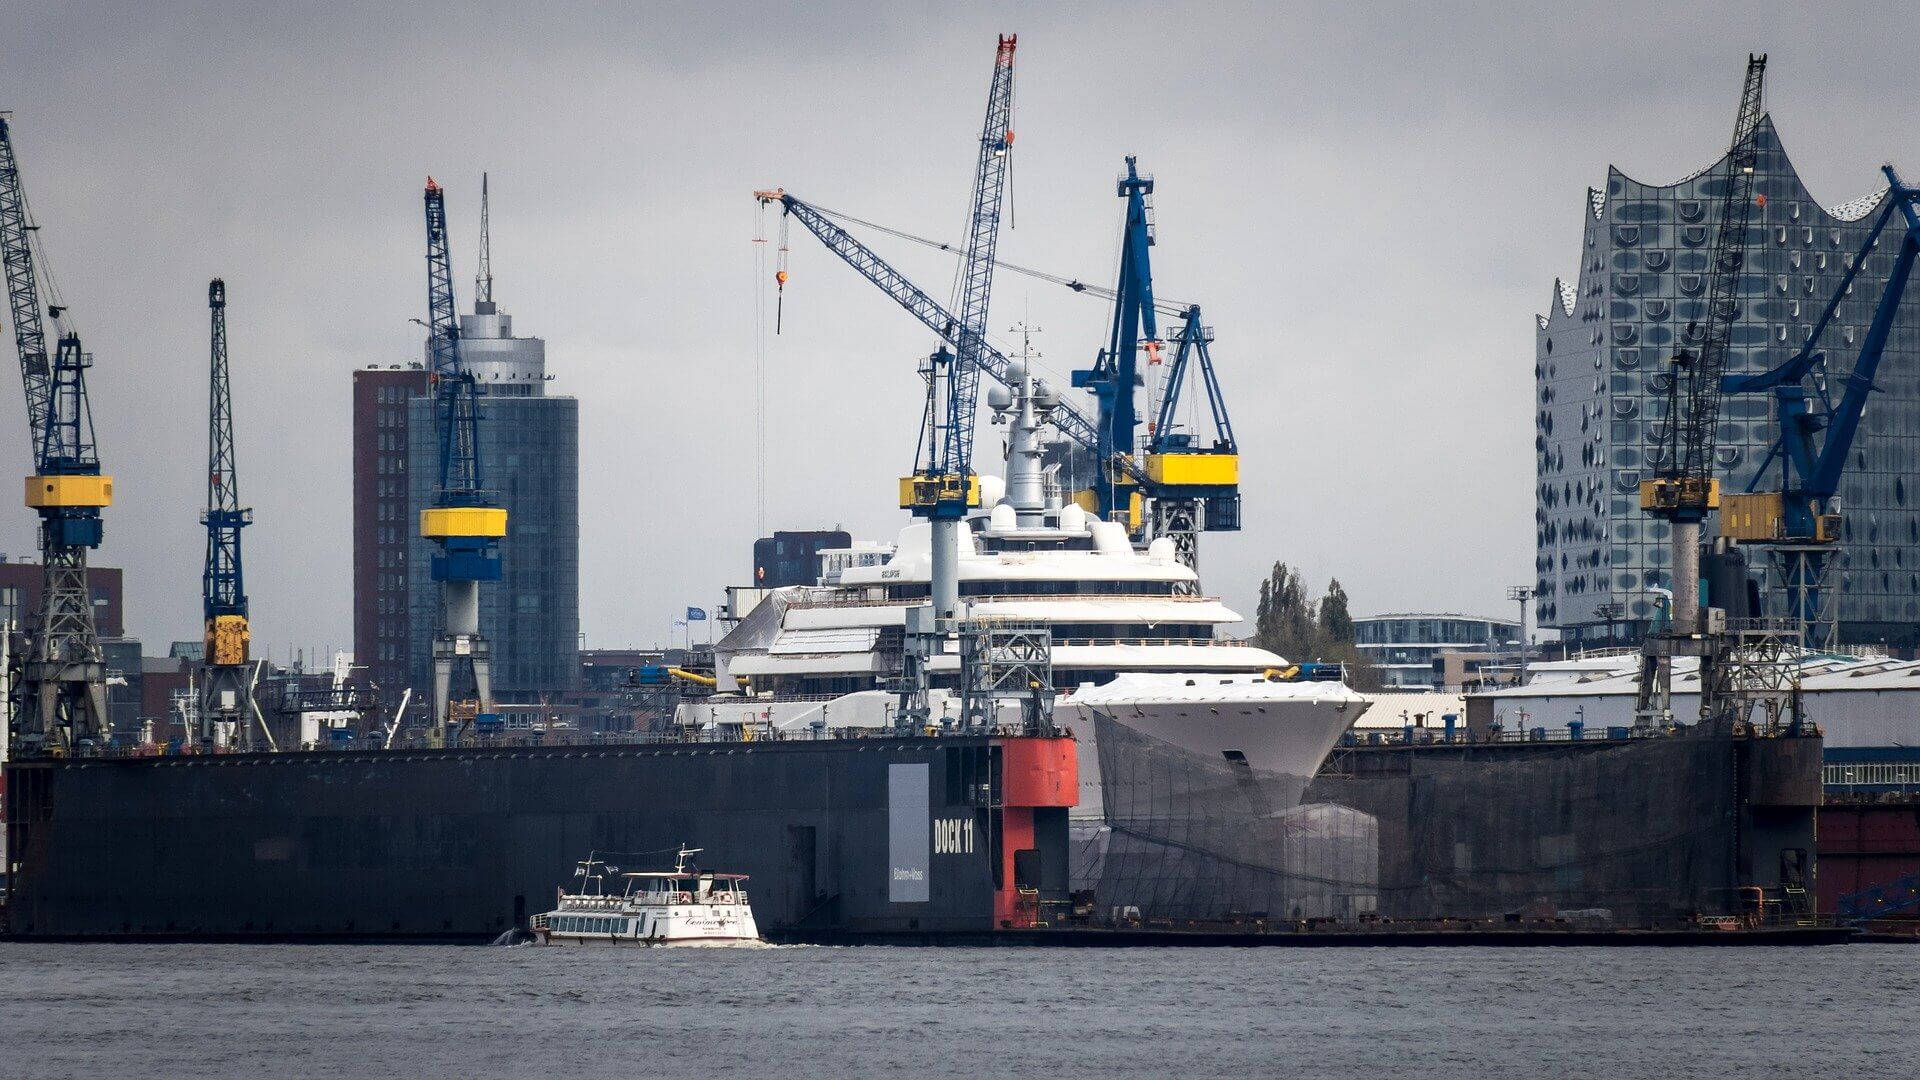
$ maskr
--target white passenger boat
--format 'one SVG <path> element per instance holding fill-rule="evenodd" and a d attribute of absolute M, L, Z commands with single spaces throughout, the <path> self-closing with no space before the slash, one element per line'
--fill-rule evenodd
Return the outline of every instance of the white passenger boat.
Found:
<path fill-rule="evenodd" d="M 744 886 L 747 875 L 710 873 L 694 869 L 689 860 L 702 849 L 680 848 L 674 870 L 624 872 L 593 856 L 578 865 L 579 893 L 559 889 L 556 909 L 533 917 L 529 928 L 540 945 L 575 945 L 705 946 L 755 944 L 761 941 Z M 619 887 L 608 889 L 610 879 Z"/>
<path fill-rule="evenodd" d="M 1103 811 L 1094 714 L 1201 758 L 1305 780 L 1314 773 L 1369 702 L 1340 681 L 1300 680 L 1297 665 L 1270 651 L 1224 637 L 1222 629 L 1243 619 L 1216 597 L 1204 594 L 1196 570 L 1178 560 L 1173 540 L 1160 537 L 1138 551 L 1120 523 L 1104 521 L 1064 497 L 1040 463 L 1039 425 L 1053 402 L 1050 390 L 1014 366 L 1014 392 L 1000 391 L 989 403 L 1009 423 L 1007 479 L 980 477 L 982 507 L 957 529 L 958 586 L 964 616 L 1048 626 L 1058 721 L 1080 740 L 1078 819 L 1098 819 Z M 746 736 L 895 726 L 899 699 L 881 687 L 899 672 L 908 610 L 931 602 L 932 530 L 924 522 L 907 525 L 894 545 L 870 543 L 823 553 L 819 585 L 771 589 L 715 647 L 719 694 L 680 706 L 678 719 L 685 728 Z M 950 652 L 930 658 L 936 723 L 958 712 L 957 693 L 959 657 Z"/>

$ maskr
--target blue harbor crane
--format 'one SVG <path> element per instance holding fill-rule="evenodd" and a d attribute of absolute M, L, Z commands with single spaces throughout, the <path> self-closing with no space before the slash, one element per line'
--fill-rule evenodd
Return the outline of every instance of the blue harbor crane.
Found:
<path fill-rule="evenodd" d="M 4 261 L 17 351 L 21 365 L 35 473 L 25 480 L 25 503 L 40 516 L 39 541 L 44 573 L 42 603 L 16 664 L 10 731 L 16 753 L 69 752 L 91 746 L 111 734 L 106 706 L 105 667 L 88 580 L 88 553 L 103 541 L 102 511 L 112 503 L 113 481 L 100 468 L 85 376 L 92 361 L 57 298 L 43 310 L 57 330 L 55 352 L 48 358 L 40 290 L 42 269 L 35 263 L 36 230 L 22 184 L 8 117 L 0 114 L 0 261 Z"/>
<path fill-rule="evenodd" d="M 1154 178 L 1140 175 L 1135 156 L 1126 157 L 1126 173 L 1116 182 L 1117 195 L 1126 202 L 1118 280 L 1113 292 L 1114 316 L 1107 344 L 1089 368 L 1073 371 L 1073 386 L 1092 390 L 1098 403 L 1097 508 L 1103 517 L 1125 521 L 1134 532 L 1146 525 L 1148 535 L 1172 537 L 1181 560 L 1191 567 L 1197 563 L 1196 532 L 1239 529 L 1238 452 L 1209 349 L 1213 336 L 1196 304 L 1178 309 L 1181 321 L 1173 363 L 1167 367 L 1155 416 L 1149 424 L 1142 470 L 1135 460 L 1141 411 L 1136 393 L 1144 384 L 1139 361 L 1144 352 L 1149 368 L 1163 364 L 1165 344 L 1159 333 L 1150 253 L 1156 242 L 1152 199 Z M 1179 420 L 1184 391 L 1190 376 L 1202 386 L 1210 413 L 1211 439 L 1185 427 Z M 1143 500 L 1153 520 L 1142 523 Z"/>
<path fill-rule="evenodd" d="M 1680 349 L 1671 357 L 1666 422 L 1659 432 L 1661 444 L 1649 455 L 1656 475 L 1641 482 L 1640 505 L 1644 512 L 1670 526 L 1673 575 L 1671 620 L 1666 632 L 1647 635 L 1643 647 L 1635 722 L 1643 727 L 1664 727 L 1673 721 L 1670 707 L 1672 656 L 1701 656 L 1702 715 L 1713 710 L 1711 635 L 1704 634 L 1699 600 L 1701 527 L 1708 515 L 1719 507 L 1720 493 L 1714 454 L 1723 380 L 1734 324 L 1741 308 L 1740 287 L 1755 193 L 1757 146 L 1766 56 L 1750 55 L 1721 191 L 1717 234 L 1709 265 L 1707 300 L 1702 319 L 1687 325 Z"/>
<path fill-rule="evenodd" d="M 198 738 L 203 744 L 222 743 L 235 738 L 241 747 L 252 749 L 255 713 L 250 684 L 250 634 L 248 600 L 244 586 L 241 530 L 253 521 L 251 509 L 240 507 L 229 375 L 225 284 L 220 278 L 209 283 L 210 337 L 209 430 L 206 508 L 201 519 L 208 533 L 202 580 L 204 647 Z"/>
<path fill-rule="evenodd" d="M 1775 558 L 1789 613 L 1799 624 L 1806 646 L 1823 649 L 1838 644 L 1833 570 L 1841 552 L 1842 520 L 1836 496 L 1882 359 L 1902 304 L 1920 243 L 1920 190 L 1906 185 L 1890 164 L 1882 168 L 1890 186 L 1878 215 L 1804 345 L 1790 358 L 1765 373 L 1723 377 L 1723 393 L 1770 393 L 1774 399 L 1779 434 L 1745 494 L 1724 495 L 1720 512 L 1720 534 L 1743 544 L 1765 547 Z M 1901 241 L 1854 364 L 1844 378 L 1845 387 L 1837 404 L 1828 395 L 1823 338 L 1856 277 L 1896 214 L 1902 218 Z M 1764 487 L 1777 460 L 1771 491 Z"/>
<path fill-rule="evenodd" d="M 495 505 L 493 493 L 483 487 L 478 441 L 481 388 L 473 373 L 461 362 L 443 189 L 429 176 L 425 189 L 429 318 L 429 387 L 433 398 L 438 450 L 437 484 L 432 505 L 420 512 L 420 534 L 440 547 L 431 562 L 431 576 L 441 590 L 440 622 L 433 645 L 435 740 L 446 740 L 456 691 L 462 695 L 461 728 L 470 718 L 477 723 L 493 714 L 489 642 L 480 631 L 480 583 L 501 580 L 499 542 L 507 533 L 507 511 Z"/>

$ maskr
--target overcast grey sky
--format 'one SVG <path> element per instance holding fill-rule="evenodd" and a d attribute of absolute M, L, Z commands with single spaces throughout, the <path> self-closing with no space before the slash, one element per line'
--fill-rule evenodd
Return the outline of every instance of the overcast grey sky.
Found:
<path fill-rule="evenodd" d="M 1206 304 L 1244 455 L 1246 531 L 1206 538 L 1206 583 L 1250 613 L 1256 581 L 1275 558 L 1345 582 L 1358 609 L 1508 610 L 1503 587 L 1532 579 L 1531 323 L 1557 275 L 1575 273 L 1581 199 L 1611 163 L 1648 181 L 1674 180 L 1725 147 L 1746 52 L 1770 52 L 1768 107 L 1814 195 L 1833 204 L 1874 189 L 1880 161 L 1920 166 L 1907 5 L 1517 5 L 1279 5 L 180 4 L 12 4 L 0 42 L 1 85 L 45 243 L 97 363 L 91 382 L 104 459 L 119 483 L 100 563 L 128 568 L 128 627 L 154 650 L 197 633 L 205 420 L 206 279 L 227 279 L 243 499 L 257 512 L 245 542 L 256 639 L 271 646 L 350 646 L 349 372 L 418 358 L 424 295 L 419 187 L 429 171 L 449 188 L 460 303 L 470 305 L 480 171 L 492 172 L 496 295 L 523 333 L 546 337 L 554 390 L 582 398 L 582 626 L 592 647 L 659 641 L 672 614 L 746 578 L 754 532 L 753 378 L 756 187 L 780 185 L 822 204 L 926 235 L 959 234 L 996 32 L 1018 32 L 1017 146 L 1005 259 L 1104 281 L 1116 262 L 1120 205 L 1111 182 L 1129 152 L 1158 177 L 1158 290 Z M 926 333 L 797 229 L 783 333 L 768 348 L 769 524 L 892 537 L 894 479 L 910 467 Z M 1029 318 L 1054 371 L 1083 364 L 1104 334 L 1105 305 L 1004 273 L 996 283 L 995 329 Z M 941 296 L 952 274 L 942 256 L 875 243 Z M 0 551 L 33 550 L 31 514 L 0 512 Z M 9 384 L 7 464 L 28 471 L 16 384 Z"/>

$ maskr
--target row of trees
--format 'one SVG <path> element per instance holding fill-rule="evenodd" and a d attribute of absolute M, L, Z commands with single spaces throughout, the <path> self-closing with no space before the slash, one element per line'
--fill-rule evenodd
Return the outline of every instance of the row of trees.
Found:
<path fill-rule="evenodd" d="M 1311 596 L 1300 573 L 1283 562 L 1276 562 L 1267 578 L 1261 583 L 1253 643 L 1296 662 L 1345 663 L 1350 686 L 1363 691 L 1380 690 L 1380 677 L 1355 644 L 1354 624 L 1346 592 L 1336 578 L 1331 580 L 1318 600 Z"/>

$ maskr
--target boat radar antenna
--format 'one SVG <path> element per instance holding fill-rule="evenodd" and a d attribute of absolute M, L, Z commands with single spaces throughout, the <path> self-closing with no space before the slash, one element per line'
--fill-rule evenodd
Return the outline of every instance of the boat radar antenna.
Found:
<path fill-rule="evenodd" d="M 607 872 L 618 873 L 620 869 L 590 855 L 589 859 L 577 863 L 575 877 L 581 880 L 582 895 L 587 895 L 589 882 L 604 892 L 604 882 Z"/>
<path fill-rule="evenodd" d="M 1021 334 L 1022 347 L 1020 358 L 1027 362 L 1030 370 L 1032 361 L 1039 358 L 1041 354 L 1033 348 L 1031 339 L 1033 334 L 1040 332 L 1044 328 L 1022 321 L 1011 327 L 1010 332 Z"/>
<path fill-rule="evenodd" d="M 690 857 L 703 851 L 705 849 L 689 848 L 683 844 L 679 847 L 676 863 L 675 874 L 686 874 L 689 870 L 687 862 Z"/>

